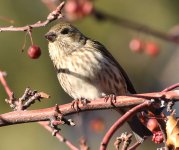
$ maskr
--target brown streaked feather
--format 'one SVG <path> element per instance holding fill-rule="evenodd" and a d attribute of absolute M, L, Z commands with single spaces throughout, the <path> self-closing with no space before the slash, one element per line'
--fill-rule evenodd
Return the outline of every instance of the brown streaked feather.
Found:
<path fill-rule="evenodd" d="M 127 89 L 131 94 L 135 94 L 137 93 L 132 83 L 124 70 L 120 65 L 115 59 L 109 52 L 100 42 L 94 40 L 90 40 L 93 41 L 93 45 L 96 49 L 97 50 L 101 52 L 99 53 L 103 53 L 105 57 L 106 57 L 110 60 L 113 61 L 113 62 L 119 69 L 123 76 L 125 80 L 127 85 Z"/>

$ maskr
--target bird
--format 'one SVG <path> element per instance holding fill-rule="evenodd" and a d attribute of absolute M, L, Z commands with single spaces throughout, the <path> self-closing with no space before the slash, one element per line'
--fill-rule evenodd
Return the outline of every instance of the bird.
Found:
<path fill-rule="evenodd" d="M 109 51 L 99 42 L 90 38 L 89 38 L 79 31 L 76 27 L 69 23 L 61 20 L 61 22 L 52 27 L 45 35 L 45 37 L 48 41 L 48 47 L 49 55 L 52 61 L 57 72 L 57 77 L 61 85 L 65 92 L 69 94 L 73 99 L 78 100 L 93 100 L 104 97 L 110 95 L 125 95 L 129 93 L 133 94 L 137 93 L 134 87 L 126 73 L 119 63 L 118 63 Z M 148 128 L 143 125 L 138 118 L 135 114 L 128 122 L 138 142 L 143 142 L 144 138 L 152 135 Z"/>

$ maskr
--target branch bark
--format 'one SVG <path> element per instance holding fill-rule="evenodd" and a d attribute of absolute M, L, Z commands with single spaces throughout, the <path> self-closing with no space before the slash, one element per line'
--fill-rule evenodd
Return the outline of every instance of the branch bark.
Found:
<path fill-rule="evenodd" d="M 69 140 L 65 138 L 58 132 L 55 136 L 59 141 L 64 143 L 72 150 L 79 150 L 77 147 L 72 144 Z M 51 133 L 53 132 L 53 130 L 49 125 L 48 127 L 48 122 L 38 122 L 38 123 Z"/>
<path fill-rule="evenodd" d="M 163 40 L 175 43 L 175 44 L 179 44 L 179 40 L 178 36 L 174 36 L 171 34 L 162 32 L 155 29 L 149 27 L 145 25 L 138 23 L 137 22 L 126 19 L 125 18 L 117 17 L 114 16 L 101 11 L 96 9 L 97 10 L 94 10 L 93 14 L 96 19 L 101 20 L 108 20 L 112 22 L 125 28 L 127 28 L 135 31 L 139 31 L 139 32 L 154 36 Z"/>
<path fill-rule="evenodd" d="M 47 20 L 43 21 L 44 22 L 40 21 L 39 21 L 33 24 L 24 26 L 22 27 L 16 27 L 12 26 L 6 27 L 0 27 L 0 32 L 7 31 L 12 31 L 10 32 L 15 31 L 28 31 L 33 29 L 31 28 L 37 28 L 46 26 L 46 25 L 55 20 L 62 18 L 63 16 L 61 12 L 61 11 L 63 8 L 65 3 L 63 2 L 58 6 L 57 6 L 55 10 L 50 13 L 47 17 Z"/>
<path fill-rule="evenodd" d="M 105 135 L 101 143 L 100 150 L 106 150 L 108 144 L 112 136 L 115 132 L 118 129 L 131 117 L 136 113 L 142 109 L 143 109 L 150 106 L 152 103 L 150 101 L 146 101 L 134 107 L 130 110 L 128 111 L 114 123 Z"/>
<path fill-rule="evenodd" d="M 59 110 L 60 113 L 64 116 L 77 113 L 85 111 L 93 110 L 108 109 L 120 107 L 133 107 L 151 99 L 156 99 L 160 100 L 161 98 L 165 98 L 166 102 L 175 99 L 177 102 L 179 99 L 179 90 L 174 90 L 176 91 L 163 92 L 151 93 L 141 94 L 137 94 L 126 96 L 117 96 L 116 98 L 116 102 L 112 106 L 110 101 L 105 103 L 103 98 L 98 99 L 90 101 L 87 105 L 79 104 L 79 108 L 80 108 L 79 112 L 75 112 L 77 111 L 75 109 L 71 107 L 71 103 L 66 104 L 58 106 Z M 55 116 L 56 110 L 56 106 L 54 107 L 36 110 L 16 111 L 3 114 L 0 115 L 0 127 L 2 126 L 6 126 L 14 124 L 18 124 L 32 122 L 42 121 L 46 121 L 50 119 Z"/>

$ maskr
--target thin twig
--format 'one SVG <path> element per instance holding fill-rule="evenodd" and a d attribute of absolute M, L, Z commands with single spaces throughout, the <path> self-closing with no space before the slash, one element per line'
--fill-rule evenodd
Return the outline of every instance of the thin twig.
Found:
<path fill-rule="evenodd" d="M 172 42 L 176 44 L 179 44 L 179 38 L 177 38 L 177 37 L 167 33 L 161 32 L 155 29 L 151 28 L 147 26 L 130 20 L 124 18 L 118 17 L 116 17 L 112 15 L 106 13 L 98 10 L 94 10 L 93 16 L 94 15 L 96 19 L 101 20 L 108 20 L 114 23 L 116 23 L 116 24 L 124 27 L 130 29 L 141 32 L 146 34 L 151 35 L 166 41 Z"/>
<path fill-rule="evenodd" d="M 75 146 L 70 142 L 70 141 L 65 138 L 58 132 L 57 132 L 55 136 L 56 136 L 56 137 L 59 141 L 64 143 L 72 150 L 80 150 Z M 38 122 L 38 124 L 39 124 L 45 128 L 47 130 L 52 133 L 53 131 L 53 130 L 49 125 L 48 127 L 48 122 Z"/>
<path fill-rule="evenodd" d="M 4 88 L 10 100 L 12 97 L 13 93 L 9 87 L 4 77 L 6 73 L 1 71 L 0 72 L 0 81 Z"/>
<path fill-rule="evenodd" d="M 131 147 L 130 146 L 128 150 L 135 150 L 140 144 L 141 146 L 141 143 L 137 141 L 138 142 L 134 143 Z"/>
<path fill-rule="evenodd" d="M 16 27 L 12 26 L 6 27 L 0 27 L 0 32 L 5 31 L 28 31 L 30 27 L 31 29 L 36 28 L 43 27 L 45 26 L 51 22 L 58 19 L 62 18 L 63 16 L 61 12 L 61 11 L 64 6 L 65 2 L 62 2 L 56 9 L 47 16 L 47 20 L 43 21 L 44 22 L 40 21 L 39 21 L 33 24 L 24 26 L 22 27 Z"/>
<path fill-rule="evenodd" d="M 170 91 L 175 89 L 179 87 L 179 83 L 175 83 L 177 84 L 172 85 L 169 87 L 168 87 L 162 91 L 165 92 Z"/>
<path fill-rule="evenodd" d="M 86 139 L 83 137 L 81 137 L 79 141 L 80 146 L 80 150 L 89 150 L 90 149 L 88 145 L 87 144 Z"/>

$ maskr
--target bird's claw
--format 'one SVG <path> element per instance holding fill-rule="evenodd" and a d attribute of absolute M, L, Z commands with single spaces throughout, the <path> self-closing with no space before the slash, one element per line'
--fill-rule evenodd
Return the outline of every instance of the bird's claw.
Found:
<path fill-rule="evenodd" d="M 90 102 L 86 99 L 82 98 L 78 99 L 76 99 L 72 101 L 71 107 L 77 111 L 78 113 L 80 110 L 79 104 L 81 103 L 83 106 L 88 105 L 86 104 Z"/>
<path fill-rule="evenodd" d="M 116 102 L 116 95 L 112 94 L 108 94 L 110 95 L 105 95 L 104 98 L 104 102 L 108 102 L 108 100 L 109 100 L 111 104 L 117 103 Z"/>
<path fill-rule="evenodd" d="M 76 99 L 72 101 L 71 108 L 75 109 L 78 113 L 80 109 L 79 104 L 79 99 Z"/>

